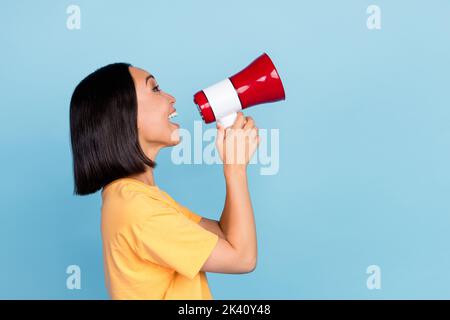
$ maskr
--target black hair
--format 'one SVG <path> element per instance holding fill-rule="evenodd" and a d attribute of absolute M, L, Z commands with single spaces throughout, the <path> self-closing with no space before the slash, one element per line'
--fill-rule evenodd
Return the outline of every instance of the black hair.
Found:
<path fill-rule="evenodd" d="M 137 100 L 134 82 L 129 70 L 131 64 L 125 63 L 113 63 L 98 69 L 86 77 L 78 84 L 73 93 L 70 104 L 70 123 L 71 143 L 73 159 L 74 187 L 74 195 L 85 195 L 93 193 L 99 190 L 109 183 L 117 179 L 144 172 L 147 166 L 154 168 L 157 164 L 145 155 L 139 143 L 137 127 Z"/>

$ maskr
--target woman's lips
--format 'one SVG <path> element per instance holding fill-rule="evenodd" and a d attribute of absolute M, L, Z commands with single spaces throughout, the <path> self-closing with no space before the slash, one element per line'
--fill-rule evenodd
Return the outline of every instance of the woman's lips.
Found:
<path fill-rule="evenodd" d="M 179 127 L 179 124 L 169 121 L 178 115 L 175 109 L 173 109 L 173 111 L 168 115 L 169 123 L 170 123 L 178 127 Z"/>
<path fill-rule="evenodd" d="M 178 115 L 176 111 L 176 110 L 172 112 L 168 115 L 168 119 L 171 119 Z"/>

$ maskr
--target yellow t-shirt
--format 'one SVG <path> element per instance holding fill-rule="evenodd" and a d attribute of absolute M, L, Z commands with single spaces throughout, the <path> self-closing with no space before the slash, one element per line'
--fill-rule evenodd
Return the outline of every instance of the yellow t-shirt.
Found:
<path fill-rule="evenodd" d="M 128 178 L 120 178 L 105 186 L 102 191 L 102 220 L 101 224 L 106 286 L 112 299 L 209 299 L 213 299 L 209 288 L 206 274 L 200 270 L 218 241 L 218 235 L 203 228 L 198 224 L 202 217 L 179 204 L 165 192 L 156 186 L 150 186 L 136 179 Z"/>

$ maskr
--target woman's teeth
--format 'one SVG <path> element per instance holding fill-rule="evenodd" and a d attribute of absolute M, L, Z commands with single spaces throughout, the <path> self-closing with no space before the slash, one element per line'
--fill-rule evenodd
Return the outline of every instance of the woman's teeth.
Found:
<path fill-rule="evenodd" d="M 174 117 L 178 115 L 176 111 L 172 112 L 170 115 L 169 113 L 168 119 L 172 119 Z"/>

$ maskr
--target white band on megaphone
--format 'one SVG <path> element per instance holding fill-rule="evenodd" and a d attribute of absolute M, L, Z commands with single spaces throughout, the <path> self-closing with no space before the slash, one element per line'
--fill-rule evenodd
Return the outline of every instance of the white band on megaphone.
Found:
<path fill-rule="evenodd" d="M 213 111 L 216 120 L 220 119 L 230 114 L 238 111 L 242 109 L 241 103 L 237 93 L 230 80 L 228 78 L 203 90 Z"/>
<path fill-rule="evenodd" d="M 227 128 L 233 125 L 237 117 L 237 113 L 236 112 L 232 112 L 234 113 L 228 114 L 228 115 L 218 119 L 216 120 L 225 128 Z"/>

